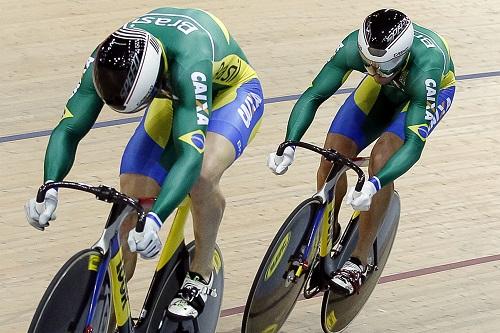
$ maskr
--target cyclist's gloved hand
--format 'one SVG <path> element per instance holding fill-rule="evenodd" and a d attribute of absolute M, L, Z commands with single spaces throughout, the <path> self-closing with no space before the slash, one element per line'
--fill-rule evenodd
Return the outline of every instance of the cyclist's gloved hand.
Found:
<path fill-rule="evenodd" d="M 160 230 L 162 223 L 158 215 L 152 212 L 149 212 L 146 217 L 144 229 L 140 234 L 133 228 L 129 233 L 128 239 L 128 243 L 129 247 L 132 252 L 138 252 L 143 259 L 152 259 L 160 252 L 162 245 L 161 241 L 159 237 L 158 232 Z"/>
<path fill-rule="evenodd" d="M 39 230 L 43 231 L 45 227 L 49 227 L 49 221 L 56 220 L 55 210 L 57 206 L 58 198 L 58 191 L 55 189 L 49 189 L 46 193 L 44 201 L 41 203 L 37 203 L 35 198 L 31 199 L 25 203 L 25 211 L 27 220 L 30 225 Z"/>
<path fill-rule="evenodd" d="M 367 182 L 366 180 L 360 192 L 355 191 L 355 187 L 351 187 L 348 191 L 347 196 L 347 204 L 351 204 L 353 209 L 359 211 L 368 211 L 370 207 L 373 195 L 378 191 L 376 184 L 379 184 L 378 180 L 372 177 Z"/>
<path fill-rule="evenodd" d="M 293 163 L 295 151 L 294 147 L 286 147 L 282 156 L 277 156 L 276 152 L 270 153 L 267 160 L 268 167 L 272 170 L 274 174 L 280 175 L 284 174 L 288 169 L 289 166 Z"/>

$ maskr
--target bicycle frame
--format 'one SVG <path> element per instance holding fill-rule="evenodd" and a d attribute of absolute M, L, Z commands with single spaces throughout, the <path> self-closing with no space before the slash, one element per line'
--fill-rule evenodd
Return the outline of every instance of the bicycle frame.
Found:
<path fill-rule="evenodd" d="M 119 232 L 121 224 L 128 215 L 133 212 L 133 208 L 127 205 L 115 203 L 112 207 L 104 230 L 99 240 L 91 248 L 100 251 L 104 260 L 98 264 L 98 272 L 92 294 L 92 300 L 86 322 L 87 332 L 92 332 L 91 323 L 95 313 L 95 308 L 107 269 L 110 273 L 111 292 L 114 310 L 119 332 L 131 332 L 132 328 L 132 322 L 131 313 L 124 267 L 122 253 L 119 241 Z"/>
<path fill-rule="evenodd" d="M 312 221 L 311 230 L 308 234 L 307 244 L 302 254 L 302 258 L 308 258 L 311 250 L 316 247 L 314 242 L 319 229 L 319 250 L 320 262 L 325 276 L 329 276 L 333 274 L 335 270 L 332 258 L 330 254 L 333 247 L 331 214 L 333 210 L 333 203 L 335 186 L 341 175 L 345 173 L 348 169 L 354 170 L 358 175 L 358 180 L 356 186 L 356 191 L 360 191 L 364 182 L 364 173 L 361 171 L 360 166 L 366 166 L 368 158 L 358 158 L 351 160 L 344 157 L 335 151 L 322 149 L 313 145 L 301 142 L 288 141 L 280 144 L 276 154 L 280 155 L 287 146 L 297 146 L 305 148 L 321 154 L 328 160 L 334 163 L 333 164 L 323 186 L 313 197 L 319 201 L 321 206 L 316 212 Z M 295 274 L 296 279 L 309 269 L 309 263 L 304 260 L 300 264 Z"/>
<path fill-rule="evenodd" d="M 333 203 L 335 185 L 342 173 L 349 169 L 346 167 L 339 168 L 334 165 L 330 171 L 326 181 L 321 190 L 312 196 L 321 202 L 321 206 L 315 214 L 307 242 L 307 246 L 304 250 L 303 258 L 308 258 L 311 250 L 316 247 L 314 241 L 319 230 L 320 239 L 319 240 L 320 257 L 325 258 L 331 252 L 332 246 L 331 227 L 332 229 L 331 214 L 333 210 Z M 298 277 L 302 274 L 303 270 L 310 264 L 305 261 L 298 269 L 296 275 Z"/>
<path fill-rule="evenodd" d="M 346 172 L 349 168 L 345 166 L 339 166 L 333 165 L 323 186 L 313 197 L 318 199 L 322 205 L 315 214 L 309 235 L 307 246 L 304 252 L 304 257 L 307 258 L 311 250 L 315 247 L 313 241 L 316 237 L 316 236 L 319 231 L 319 251 L 320 263 L 325 276 L 330 276 L 335 272 L 336 268 L 333 263 L 331 255 L 333 245 L 332 230 L 332 222 L 331 214 L 335 204 L 333 203 L 336 184 L 341 175 Z M 367 159 L 359 159 L 358 161 L 360 165 L 364 165 Z M 354 212 L 352 218 L 353 219 L 359 215 L 359 212 Z"/>

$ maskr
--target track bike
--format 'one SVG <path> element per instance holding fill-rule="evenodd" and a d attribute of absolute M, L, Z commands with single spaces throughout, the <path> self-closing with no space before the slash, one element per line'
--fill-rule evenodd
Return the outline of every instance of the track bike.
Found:
<path fill-rule="evenodd" d="M 286 141 L 279 145 L 276 155 L 281 155 L 287 146 L 302 147 L 320 154 L 333 164 L 322 188 L 315 194 L 298 205 L 284 222 L 271 243 L 263 259 L 253 282 L 245 307 L 242 324 L 242 333 L 275 333 L 283 326 L 302 292 L 305 299 L 311 298 L 323 292 L 321 315 L 321 325 L 325 333 L 341 332 L 350 323 L 359 312 L 376 286 L 389 255 L 396 233 L 399 222 L 400 202 L 397 192 L 393 193 L 391 200 L 370 252 L 368 260 L 368 272 L 365 280 L 358 292 L 350 296 L 338 293 L 331 289 L 329 282 L 334 274 L 350 257 L 356 245 L 359 233 L 358 228 L 360 212 L 354 211 L 343 233 L 340 224 L 332 220 L 335 186 L 341 175 L 351 168 L 358 176 L 355 188 L 359 193 L 366 178 L 361 168 L 368 165 L 369 158 L 359 158 L 349 159 L 332 149 L 327 150 L 304 142 Z"/>
<path fill-rule="evenodd" d="M 216 246 L 213 257 L 213 287 L 219 296 L 208 298 L 203 312 L 195 319 L 179 322 L 170 320 L 166 314 L 166 308 L 180 287 L 189 268 L 189 259 L 195 249 L 194 241 L 186 245 L 183 232 L 190 208 L 189 196 L 179 205 L 161 254 L 141 311 L 138 318 L 132 318 L 120 243 L 119 231 L 122 223 L 129 214 L 137 214 L 138 220 L 136 228 L 139 232 L 143 230 L 145 221 L 145 213 L 141 205 L 143 201 L 130 198 L 110 187 L 102 185 L 95 187 L 80 183 L 63 181 L 44 184 L 38 189 L 37 202 L 43 202 L 46 191 L 52 188 L 67 188 L 92 193 L 99 200 L 113 204 L 101 236 L 94 245 L 77 253 L 67 261 L 55 276 L 46 290 L 37 308 L 28 331 L 30 333 L 55 333 L 64 332 L 87 333 L 106 333 L 114 310 L 118 333 L 173 332 L 192 332 L 211 333 L 215 331 L 220 312 L 223 290 L 223 263 L 220 249 Z"/>

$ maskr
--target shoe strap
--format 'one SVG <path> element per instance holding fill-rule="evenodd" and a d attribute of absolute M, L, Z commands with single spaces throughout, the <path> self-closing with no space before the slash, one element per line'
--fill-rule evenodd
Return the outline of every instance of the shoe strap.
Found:
<path fill-rule="evenodd" d="M 192 302 L 194 298 L 195 298 L 201 295 L 205 295 L 215 297 L 217 297 L 217 293 L 216 288 L 211 288 L 207 286 L 204 286 L 200 288 L 200 286 L 189 281 L 190 282 L 185 282 L 181 289 L 179 291 L 179 295 L 185 300 L 189 302 Z"/>
<path fill-rule="evenodd" d="M 203 287 L 201 291 L 199 292 L 202 294 L 209 295 L 207 296 L 217 297 L 217 293 L 216 288 Z"/>
<path fill-rule="evenodd" d="M 354 272 L 362 274 L 364 271 L 365 270 L 363 266 L 362 265 L 358 265 L 350 261 L 347 261 L 340 270 L 343 271 L 350 272 Z"/>

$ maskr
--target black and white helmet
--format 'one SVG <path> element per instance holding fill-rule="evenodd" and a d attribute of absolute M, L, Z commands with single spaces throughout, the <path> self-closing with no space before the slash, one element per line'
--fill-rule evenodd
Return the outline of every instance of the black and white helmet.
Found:
<path fill-rule="evenodd" d="M 162 48 L 159 41 L 152 35 L 146 31 L 141 29 L 123 27 L 114 32 L 102 42 L 97 51 L 93 74 L 94 85 L 98 94 L 104 102 L 117 112 L 126 113 L 136 112 L 144 108 L 152 101 L 160 87 L 162 73 L 164 67 L 162 59 Z"/>
<path fill-rule="evenodd" d="M 358 34 L 358 43 L 359 51 L 365 66 L 371 75 L 377 74 L 385 77 L 389 77 L 399 71 L 404 65 L 413 42 L 414 34 L 414 29 L 411 20 L 403 13 L 394 9 L 381 9 L 371 14 L 365 19 L 361 28 Z"/>

